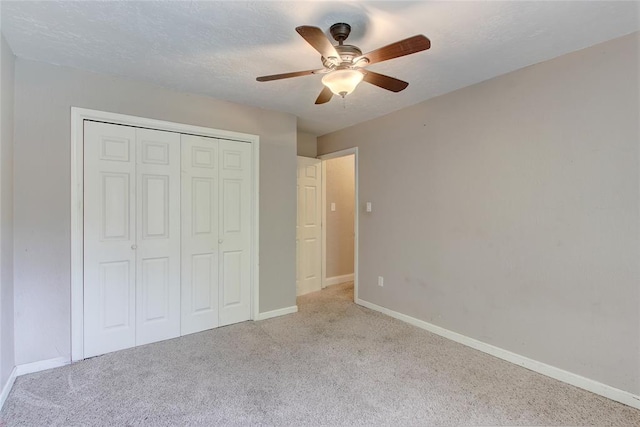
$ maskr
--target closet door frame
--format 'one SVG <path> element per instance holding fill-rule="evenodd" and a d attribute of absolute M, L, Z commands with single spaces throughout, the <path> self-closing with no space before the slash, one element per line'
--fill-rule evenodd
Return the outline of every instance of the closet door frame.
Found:
<path fill-rule="evenodd" d="M 82 108 L 72 107 L 71 112 L 71 360 L 76 361 L 84 359 L 84 280 L 83 254 L 84 231 L 84 173 L 84 122 L 85 120 L 166 131 L 251 143 L 252 167 L 251 214 L 251 270 L 250 275 L 251 285 L 251 319 L 255 320 L 259 318 L 259 199 L 259 136 L 158 120 Z"/>

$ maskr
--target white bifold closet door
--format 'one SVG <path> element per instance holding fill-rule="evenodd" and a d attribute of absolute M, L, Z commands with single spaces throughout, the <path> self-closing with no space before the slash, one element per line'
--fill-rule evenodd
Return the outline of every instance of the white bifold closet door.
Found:
<path fill-rule="evenodd" d="M 84 130 L 84 352 L 87 357 L 179 336 L 180 332 L 180 134 L 94 122 L 85 122 Z"/>
<path fill-rule="evenodd" d="M 136 226 L 137 234 L 136 263 L 136 346 L 180 336 L 180 214 L 180 135 L 176 133 L 136 128 L 137 162 Z"/>
<path fill-rule="evenodd" d="M 89 357 L 251 319 L 251 184 L 252 170 L 251 145 L 247 143 L 96 122 L 86 121 L 84 127 L 84 356 Z"/>
<path fill-rule="evenodd" d="M 250 293 L 251 221 L 251 145 L 246 143 L 182 134 L 182 323 L 181 330 L 183 335 L 250 319 L 251 297 Z"/>
<path fill-rule="evenodd" d="M 136 257 L 135 252 L 136 237 L 135 233 L 136 149 L 135 128 L 85 121 L 84 130 L 84 301 L 84 356 L 88 357 L 134 346 L 136 341 L 135 296 Z"/>
<path fill-rule="evenodd" d="M 224 140 L 219 140 L 219 178 L 220 182 L 219 191 L 220 208 L 219 227 L 219 254 L 220 258 L 219 269 L 220 326 L 241 322 L 250 319 L 251 301 L 250 289 L 251 277 L 251 174 L 252 163 L 250 144 Z"/>
<path fill-rule="evenodd" d="M 182 292 L 181 331 L 183 335 L 217 327 L 219 323 L 218 274 L 219 269 L 218 240 L 218 145 L 216 139 L 181 134 L 182 146 L 182 242 Z"/>

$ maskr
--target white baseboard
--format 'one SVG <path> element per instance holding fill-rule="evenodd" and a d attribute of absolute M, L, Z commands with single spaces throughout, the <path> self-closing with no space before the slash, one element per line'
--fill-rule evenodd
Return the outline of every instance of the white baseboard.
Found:
<path fill-rule="evenodd" d="M 17 376 L 28 374 L 45 370 L 59 367 L 64 366 L 70 364 L 70 362 L 67 358 L 63 357 L 59 357 L 51 359 L 39 361 L 31 363 L 18 365 L 16 368 L 17 372 Z"/>
<path fill-rule="evenodd" d="M 451 340 L 515 364 L 544 375 L 594 393 L 635 408 L 640 410 L 640 396 L 607 385 L 579 375 L 529 358 L 489 344 L 477 340 L 432 324 L 363 300 L 358 298 L 357 304 L 382 313 L 431 332 Z"/>
<path fill-rule="evenodd" d="M 14 383 L 17 376 L 17 369 L 18 368 L 14 367 L 6 383 L 3 385 L 1 394 L 0 395 L 0 408 L 1 410 L 12 388 Z"/>
<path fill-rule="evenodd" d="M 17 377 L 23 375 L 59 367 L 64 366 L 70 363 L 69 359 L 62 357 L 56 358 L 30 363 L 18 365 L 14 367 L 7 381 L 3 387 L 0 396 L 0 409 L 2 408 L 10 392 Z"/>
<path fill-rule="evenodd" d="M 261 313 L 260 312 L 255 320 L 258 321 L 290 314 L 298 312 L 298 308 L 297 305 L 294 306 L 287 307 L 280 309 Z"/>
<path fill-rule="evenodd" d="M 325 279 L 324 287 L 338 284 L 346 282 L 353 281 L 354 279 L 354 274 L 352 273 L 350 274 L 338 276 L 328 277 Z"/>

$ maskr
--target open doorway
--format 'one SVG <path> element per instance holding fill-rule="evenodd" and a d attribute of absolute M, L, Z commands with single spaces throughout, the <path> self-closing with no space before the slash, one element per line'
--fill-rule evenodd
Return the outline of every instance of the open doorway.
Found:
<path fill-rule="evenodd" d="M 358 208 L 357 147 L 321 156 L 316 159 L 298 156 L 297 195 L 297 234 L 296 238 L 297 268 L 296 280 L 297 296 L 317 291 L 332 285 L 353 286 L 353 300 L 357 301 L 358 231 Z"/>
<path fill-rule="evenodd" d="M 357 300 L 357 259 L 358 223 L 357 170 L 357 148 L 355 148 L 318 156 L 322 161 L 322 277 L 322 287 L 353 282 L 354 301 Z"/>

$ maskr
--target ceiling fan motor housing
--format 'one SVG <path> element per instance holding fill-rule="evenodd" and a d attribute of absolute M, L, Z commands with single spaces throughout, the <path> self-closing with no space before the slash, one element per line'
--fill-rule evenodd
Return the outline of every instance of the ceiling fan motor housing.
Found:
<path fill-rule="evenodd" d="M 335 47 L 336 51 L 338 52 L 341 58 L 341 63 L 352 63 L 353 59 L 362 55 L 362 51 L 358 47 L 351 45 L 339 45 Z M 329 61 L 324 57 L 322 57 L 322 62 L 324 66 L 331 69 L 334 65 L 331 61 Z"/>
<path fill-rule="evenodd" d="M 347 39 L 351 31 L 351 26 L 346 23 L 335 23 L 330 28 L 330 32 L 333 38 L 341 44 L 345 40 Z"/>

